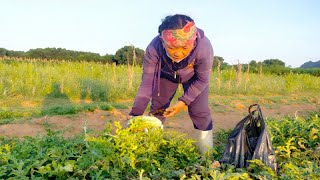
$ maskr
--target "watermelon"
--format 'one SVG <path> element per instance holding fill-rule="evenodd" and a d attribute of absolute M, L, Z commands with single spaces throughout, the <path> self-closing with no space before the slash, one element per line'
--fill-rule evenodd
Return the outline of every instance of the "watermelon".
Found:
<path fill-rule="evenodd" d="M 153 128 L 161 128 L 162 130 L 163 126 L 161 120 L 153 116 L 136 116 L 132 118 L 128 121 L 128 127 L 129 127 L 134 130 L 143 130 Z"/>

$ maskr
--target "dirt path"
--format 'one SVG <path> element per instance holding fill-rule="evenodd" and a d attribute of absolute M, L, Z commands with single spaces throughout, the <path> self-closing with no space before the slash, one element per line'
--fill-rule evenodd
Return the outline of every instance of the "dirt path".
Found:
<path fill-rule="evenodd" d="M 55 130 L 62 130 L 65 137 L 71 137 L 82 132 L 87 120 L 87 128 L 96 132 L 102 131 L 104 129 L 106 122 L 113 122 L 119 120 L 123 126 L 126 124 L 125 118 L 129 111 L 129 109 L 119 109 L 121 110 L 105 111 L 97 110 L 93 112 L 85 112 L 70 116 L 56 116 L 36 118 L 21 123 L 0 125 L 0 136 L 16 137 L 33 136 L 46 134 L 45 128 L 48 127 Z M 289 105 L 280 105 L 275 108 L 269 108 L 262 106 L 262 110 L 265 117 L 282 117 L 287 115 L 294 116 L 303 116 L 307 114 L 307 112 L 320 110 L 320 105 L 316 104 L 293 104 Z M 238 122 L 247 115 L 247 109 L 243 107 L 236 109 L 230 109 L 226 112 L 219 112 L 212 109 L 212 115 L 214 122 L 214 129 L 216 132 L 219 128 L 224 129 L 233 129 L 237 122 Z M 182 133 L 186 133 L 188 137 L 195 138 L 195 131 L 187 113 L 188 112 L 183 112 L 173 118 L 169 119 L 165 122 L 165 129 L 172 129 Z"/>

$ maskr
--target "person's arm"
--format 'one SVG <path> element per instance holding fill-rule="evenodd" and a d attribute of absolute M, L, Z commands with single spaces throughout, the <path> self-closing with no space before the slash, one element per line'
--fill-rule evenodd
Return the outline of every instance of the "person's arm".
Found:
<path fill-rule="evenodd" d="M 190 104 L 209 84 L 210 77 L 212 69 L 213 59 L 214 55 L 213 54 L 213 49 L 208 39 L 205 46 L 206 47 L 201 48 L 200 53 L 199 51 L 198 61 L 195 65 L 194 67 L 195 71 L 195 79 L 189 87 L 185 92 L 182 97 L 178 98 L 179 100 L 184 102 L 186 105 L 190 105 Z"/>
<path fill-rule="evenodd" d="M 143 114 L 152 96 L 153 84 L 154 81 L 156 68 L 158 63 L 159 57 L 158 53 L 152 43 L 147 47 L 145 54 L 144 53 L 143 66 L 142 80 L 136 96 L 134 102 L 133 106 L 130 113 L 128 114 L 131 116 L 138 116 Z"/>

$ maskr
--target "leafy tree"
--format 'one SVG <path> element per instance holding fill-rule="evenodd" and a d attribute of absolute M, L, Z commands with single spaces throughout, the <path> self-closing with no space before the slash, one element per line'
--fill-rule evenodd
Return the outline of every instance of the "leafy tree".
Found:
<path fill-rule="evenodd" d="M 250 67 L 254 67 L 258 66 L 258 62 L 257 64 L 256 60 L 251 60 L 249 63 Z"/>
<path fill-rule="evenodd" d="M 101 61 L 103 62 L 112 63 L 112 61 L 113 55 L 107 54 L 103 56 L 101 56 Z"/>
<path fill-rule="evenodd" d="M 11 57 L 25 57 L 25 52 L 21 51 L 16 51 L 8 50 L 4 48 L 0 48 L 0 57 L 6 56 Z"/>
<path fill-rule="evenodd" d="M 74 61 L 89 61 L 100 62 L 111 63 L 112 55 L 107 54 L 103 56 L 99 56 L 101 55 L 97 53 L 87 52 L 77 51 L 67 50 L 63 48 L 46 48 L 44 49 L 40 48 L 36 48 L 38 49 L 33 49 L 29 50 L 26 54 L 27 57 L 31 58 L 50 59 L 62 59 Z"/>
<path fill-rule="evenodd" d="M 224 58 L 219 56 L 215 56 L 213 57 L 214 59 L 213 64 L 213 68 L 216 68 L 218 65 L 218 61 L 220 61 L 221 65 L 224 61 Z"/>
<path fill-rule="evenodd" d="M 258 73 L 259 72 L 259 68 L 260 62 L 259 64 L 256 60 L 252 60 L 249 62 L 250 68 L 250 72 Z"/>
<path fill-rule="evenodd" d="M 118 50 L 117 51 L 114 57 L 114 61 L 118 64 L 126 64 L 128 63 L 132 64 L 136 64 L 141 65 L 143 60 L 144 52 L 142 49 L 137 48 L 133 46 L 124 46 L 124 47 Z M 135 59 L 134 56 L 134 54 L 135 55 Z M 134 53 L 135 51 L 135 54 Z"/>
<path fill-rule="evenodd" d="M 6 52 L 7 50 L 3 48 L 0 48 L 0 57 L 6 56 Z"/>
<path fill-rule="evenodd" d="M 224 62 L 224 58 L 219 56 L 214 56 L 214 59 L 212 67 L 215 68 L 217 68 L 218 64 L 218 61 L 220 61 L 221 65 L 220 64 L 220 69 L 227 69 L 225 68 L 229 67 L 228 63 Z"/>
<path fill-rule="evenodd" d="M 263 68 L 263 72 L 266 73 L 282 75 L 282 74 L 286 74 L 290 73 L 290 69 L 285 67 L 285 63 L 282 61 L 278 59 L 267 59 L 262 62 Z"/>
<path fill-rule="evenodd" d="M 91 61 L 98 62 L 111 63 L 112 61 L 113 55 L 106 54 L 106 55 L 101 56 L 101 55 L 97 53 L 87 52 L 68 50 L 63 48 L 44 48 L 30 49 L 30 50 L 26 52 L 20 51 L 16 51 L 8 50 L 4 48 L 0 48 L 0 57 L 6 56 L 9 57 L 24 57 L 28 58 L 49 59 L 65 60 L 76 61 Z"/>
<path fill-rule="evenodd" d="M 285 67 L 285 63 L 282 61 L 278 59 L 267 59 L 263 61 L 263 65 L 270 66 L 280 66 Z"/>

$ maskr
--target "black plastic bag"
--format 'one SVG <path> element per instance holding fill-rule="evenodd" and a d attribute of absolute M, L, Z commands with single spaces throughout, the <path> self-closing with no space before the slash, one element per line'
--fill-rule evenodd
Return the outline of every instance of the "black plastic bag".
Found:
<path fill-rule="evenodd" d="M 229 134 L 227 145 L 226 145 L 222 159 L 219 161 L 222 163 L 234 164 L 236 168 L 243 168 L 248 166 L 249 164 L 248 160 L 258 159 L 262 161 L 266 165 L 276 172 L 277 172 L 277 167 L 276 158 L 274 153 L 273 148 L 267 128 L 263 117 L 262 112 L 258 104 L 254 104 L 249 107 L 249 115 L 239 122 L 234 129 L 230 135 Z M 258 108 L 255 110 L 250 110 L 254 107 Z"/>

